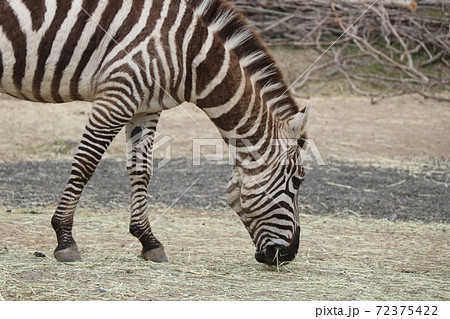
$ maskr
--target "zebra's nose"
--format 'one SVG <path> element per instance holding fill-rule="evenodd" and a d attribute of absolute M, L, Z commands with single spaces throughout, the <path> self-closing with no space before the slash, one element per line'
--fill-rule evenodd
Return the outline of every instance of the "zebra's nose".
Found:
<path fill-rule="evenodd" d="M 261 251 L 257 251 L 255 254 L 255 259 L 259 262 L 264 263 L 268 265 L 276 265 L 285 264 L 293 260 L 297 253 L 298 246 L 293 249 L 294 247 L 290 246 L 272 245 L 265 248 Z"/>

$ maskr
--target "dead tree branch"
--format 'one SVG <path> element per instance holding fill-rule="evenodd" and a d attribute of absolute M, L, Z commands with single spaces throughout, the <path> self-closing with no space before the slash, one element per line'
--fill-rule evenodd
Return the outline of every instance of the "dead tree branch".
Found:
<path fill-rule="evenodd" d="M 404 93 L 417 93 L 427 98 L 448 101 L 448 96 L 438 94 L 449 90 L 450 64 L 450 2 L 441 0 L 353 0 L 316 0 L 312 1 L 298 0 L 231 0 L 245 14 L 254 28 L 258 30 L 270 45 L 277 46 L 313 47 L 322 53 L 333 44 L 336 39 L 343 35 L 333 46 L 337 49 L 327 52 L 328 61 L 307 71 L 294 87 L 295 93 L 302 96 L 298 91 L 310 81 L 315 81 L 323 76 L 312 76 L 331 70 L 334 77 L 342 76 L 347 82 L 352 91 L 370 97 L 375 101 Z M 372 90 L 370 85 L 375 85 L 378 89 Z"/>

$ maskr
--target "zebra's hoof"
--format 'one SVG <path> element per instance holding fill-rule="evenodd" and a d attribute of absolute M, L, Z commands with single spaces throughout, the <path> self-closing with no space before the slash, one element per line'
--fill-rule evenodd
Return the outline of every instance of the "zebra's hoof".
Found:
<path fill-rule="evenodd" d="M 55 250 L 54 255 L 54 256 L 58 261 L 63 262 L 71 262 L 80 261 L 81 257 L 79 253 L 76 245 L 60 250 Z"/>
<path fill-rule="evenodd" d="M 144 251 L 141 252 L 141 256 L 144 260 L 156 262 L 168 262 L 168 259 L 164 250 L 164 248 L 165 247 L 161 246 L 160 247 L 150 250 L 144 252 Z"/>

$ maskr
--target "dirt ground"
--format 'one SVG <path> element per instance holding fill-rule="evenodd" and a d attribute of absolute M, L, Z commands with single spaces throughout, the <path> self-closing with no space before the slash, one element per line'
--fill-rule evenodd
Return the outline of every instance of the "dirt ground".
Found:
<path fill-rule="evenodd" d="M 399 165 L 436 159 L 446 159 L 450 155 L 450 107 L 443 102 L 428 100 L 418 96 L 411 95 L 385 100 L 373 106 L 367 98 L 351 96 L 323 97 L 312 98 L 313 107 L 309 133 L 323 157 L 334 160 L 370 163 L 378 166 Z M 0 96 L 1 123 L 0 132 L 0 161 L 22 161 L 66 158 L 70 159 L 82 133 L 90 110 L 90 105 L 85 103 L 71 103 L 60 105 L 31 103 L 14 99 L 7 96 Z M 158 128 L 159 133 L 173 138 L 169 143 L 172 147 L 172 157 L 192 157 L 192 139 L 197 138 L 221 138 L 219 133 L 204 113 L 193 105 L 185 104 L 180 107 L 163 112 Z M 106 156 L 125 156 L 125 139 L 122 131 L 108 150 Z M 298 100 L 300 105 L 307 102 L 303 100 Z"/>
<path fill-rule="evenodd" d="M 368 99 L 344 94 L 317 94 L 312 97 L 313 108 L 309 134 L 325 162 L 323 166 L 318 165 L 316 156 L 306 163 L 308 173 L 301 197 L 302 236 L 300 250 L 295 261 L 279 269 L 258 264 L 253 258 L 254 248 L 244 227 L 225 202 L 224 191 L 230 171 L 225 155 L 219 162 L 202 162 L 202 166 L 192 166 L 192 139 L 221 137 L 204 113 L 189 104 L 163 113 L 158 130 L 173 139 L 156 152 L 156 157 L 162 158 L 170 144 L 172 163 L 156 173 L 150 192 L 150 219 L 157 222 L 152 228 L 166 247 L 170 262 L 166 264 L 147 263 L 138 258 L 139 244 L 128 232 L 128 184 L 124 164 L 125 142 L 122 131 L 109 149 L 104 161 L 86 190 L 75 219 L 75 235 L 84 261 L 72 264 L 57 263 L 51 254 L 56 241 L 49 221 L 68 175 L 71 160 L 90 110 L 90 104 L 46 105 L 21 101 L 0 95 L 0 287 L 0 299 L 11 300 L 450 300 L 448 284 L 450 257 L 448 177 L 450 170 L 450 105 L 416 96 L 397 97 L 372 105 Z M 199 176 L 202 180 L 174 204 L 174 200 Z"/>
<path fill-rule="evenodd" d="M 450 210 L 448 206 L 448 175 L 443 169 L 443 163 L 439 162 L 422 168 L 420 173 L 403 169 L 381 168 L 338 162 L 330 162 L 322 166 L 306 165 L 306 177 L 299 194 L 299 203 L 303 214 L 347 216 L 351 215 L 396 221 L 433 222 L 448 223 L 450 219 Z M 164 166 L 154 172 L 149 189 L 150 201 L 182 209 L 201 210 L 229 211 L 226 196 L 226 190 L 232 167 L 227 164 L 212 163 L 205 160 L 195 166 L 190 158 L 173 158 Z M 0 164 L 0 185 L 7 185 L 0 188 L 0 205 L 14 213 L 27 210 L 30 205 L 38 207 L 57 206 L 61 192 L 64 188 L 71 165 L 70 160 L 51 160 L 53 161 L 14 162 Z M 130 187 L 125 161 L 115 158 L 103 159 L 96 173 L 85 189 L 79 207 L 86 208 L 96 207 L 101 210 L 120 209 L 128 211 Z M 190 189 L 179 201 L 174 201 L 188 189 Z M 155 163 L 160 164 L 163 159 L 156 159 Z"/>

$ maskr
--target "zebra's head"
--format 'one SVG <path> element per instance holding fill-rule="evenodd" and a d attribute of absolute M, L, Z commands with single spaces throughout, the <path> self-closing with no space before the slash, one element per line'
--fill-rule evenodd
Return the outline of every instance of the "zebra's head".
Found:
<path fill-rule="evenodd" d="M 306 138 L 306 130 L 309 118 L 310 104 L 287 121 L 279 121 L 277 131 L 266 152 L 267 156 L 260 156 L 263 163 L 256 161 L 249 163 L 236 163 L 228 190 L 228 200 L 231 207 L 237 212 L 248 231 L 256 247 L 255 257 L 257 261 L 270 265 L 278 265 L 292 261 L 296 256 L 299 246 L 300 230 L 298 204 L 298 192 L 304 177 L 304 170 L 300 154 Z"/>

